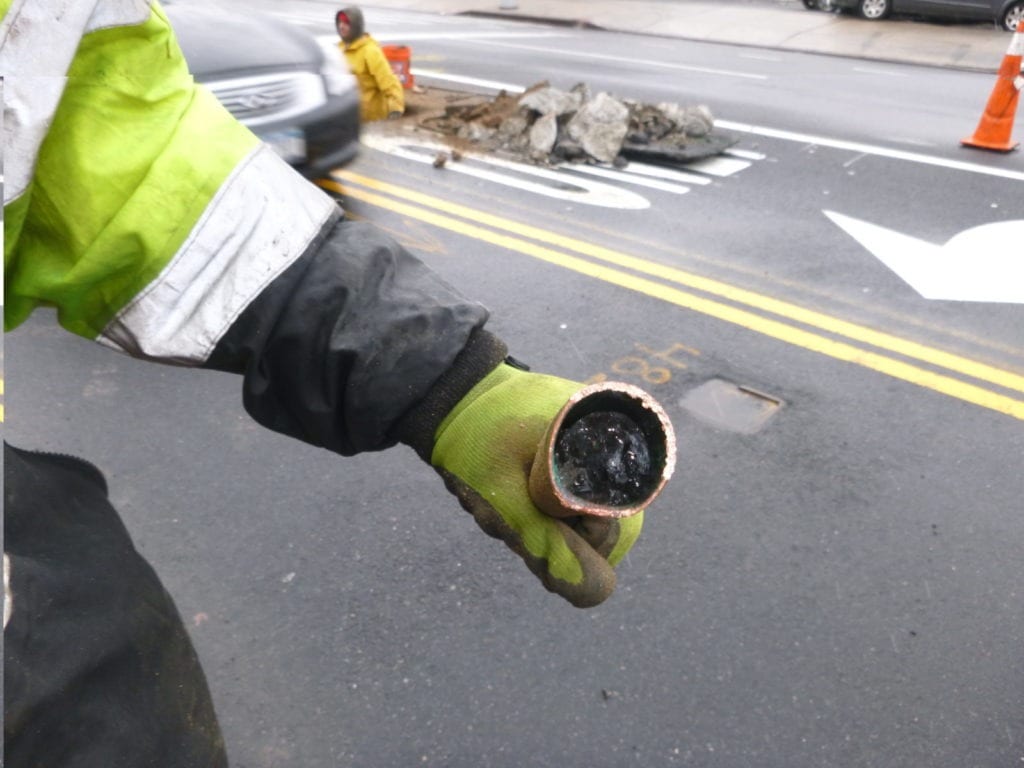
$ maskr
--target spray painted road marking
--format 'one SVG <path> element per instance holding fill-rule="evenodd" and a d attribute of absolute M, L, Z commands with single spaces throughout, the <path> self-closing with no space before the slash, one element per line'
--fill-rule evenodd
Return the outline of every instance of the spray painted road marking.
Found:
<path fill-rule="evenodd" d="M 549 197 L 581 204 L 628 210 L 642 210 L 650 207 L 650 202 L 640 195 L 618 187 L 568 174 L 560 171 L 475 154 L 445 165 L 448 170 Z M 448 153 L 451 148 L 446 145 L 404 136 L 390 136 L 367 132 L 361 137 L 364 144 L 378 150 L 419 163 L 432 164 L 439 153 Z"/>
<path fill-rule="evenodd" d="M 960 232 L 943 245 L 938 245 L 883 227 L 827 210 L 824 214 L 850 235 L 926 299 L 1024 304 L 1024 219 L 985 224 Z"/>
<path fill-rule="evenodd" d="M 325 179 L 318 182 L 324 189 L 506 249 L 751 330 L 777 340 L 854 364 L 1024 421 L 1024 401 L 960 379 L 750 311 L 756 309 L 918 361 L 1004 389 L 1024 392 L 1024 376 L 976 361 L 724 283 L 555 233 L 344 170 L 331 174 L 348 185 Z M 665 284 L 674 283 L 734 302 L 730 305 Z M 580 258 L 564 251 L 572 251 L 588 258 Z M 659 282 L 639 275 L 655 277 Z"/>
<path fill-rule="evenodd" d="M 856 142 L 738 122 L 716 119 L 715 125 L 723 129 L 802 144 L 811 144 L 840 150 L 944 168 L 951 170 L 994 176 L 1015 181 L 1024 181 L 1024 172 L 943 158 L 929 155 Z M 525 89 L 520 85 L 465 77 L 429 70 L 413 69 L 415 76 L 430 79 L 446 80 L 496 91 L 505 90 L 511 93 L 521 93 Z"/>

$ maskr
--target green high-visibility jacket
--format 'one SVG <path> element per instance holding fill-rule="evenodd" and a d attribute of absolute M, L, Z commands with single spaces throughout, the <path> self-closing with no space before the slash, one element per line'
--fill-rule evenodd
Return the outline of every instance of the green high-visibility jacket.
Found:
<path fill-rule="evenodd" d="M 209 367 L 243 373 L 245 406 L 263 425 L 345 454 L 392 445 L 396 420 L 424 397 L 486 322 L 486 309 L 462 297 L 399 246 L 367 224 L 346 221 L 337 203 L 294 171 L 226 112 L 211 94 L 194 83 L 160 5 L 146 0 L 0 0 L 0 72 L 3 77 L 5 329 L 16 327 L 38 306 L 53 306 L 64 328 L 134 356 L 180 365 Z"/>

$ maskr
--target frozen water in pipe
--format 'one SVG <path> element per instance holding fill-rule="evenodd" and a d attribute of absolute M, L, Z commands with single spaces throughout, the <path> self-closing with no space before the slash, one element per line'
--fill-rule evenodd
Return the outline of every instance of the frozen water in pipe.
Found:
<path fill-rule="evenodd" d="M 555 470 L 562 488 L 577 497 L 592 503 L 621 507 L 628 506 L 642 499 L 650 489 L 654 473 L 648 443 L 640 426 L 628 416 L 620 412 L 596 411 L 582 417 L 560 433 L 555 444 Z"/>

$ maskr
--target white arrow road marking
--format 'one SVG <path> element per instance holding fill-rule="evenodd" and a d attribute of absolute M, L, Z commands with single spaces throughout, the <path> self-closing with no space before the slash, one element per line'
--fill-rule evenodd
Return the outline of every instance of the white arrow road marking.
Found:
<path fill-rule="evenodd" d="M 936 245 L 896 231 L 830 211 L 823 211 L 829 218 L 849 234 L 926 299 L 1012 303 L 1024 303 L 1024 219 L 986 224 L 960 232 L 943 245 Z"/>

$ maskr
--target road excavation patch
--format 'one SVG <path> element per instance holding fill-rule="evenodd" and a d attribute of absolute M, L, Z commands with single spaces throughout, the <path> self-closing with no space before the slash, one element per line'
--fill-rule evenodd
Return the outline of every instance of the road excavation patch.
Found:
<path fill-rule="evenodd" d="M 611 164 L 622 168 L 631 160 L 676 165 L 720 154 L 739 141 L 736 136 L 716 128 L 712 114 L 705 105 L 685 106 L 672 103 L 648 104 L 619 99 L 604 92 L 593 94 L 585 83 L 563 92 L 542 81 L 516 96 L 503 91 L 493 97 L 428 87 L 417 87 L 406 93 L 406 112 L 402 119 L 368 124 L 365 130 L 383 133 L 423 134 L 451 148 L 449 153 L 439 153 L 434 165 L 441 168 L 449 160 L 458 160 L 462 153 L 489 153 L 524 163 L 552 166 L 564 163 Z"/>

